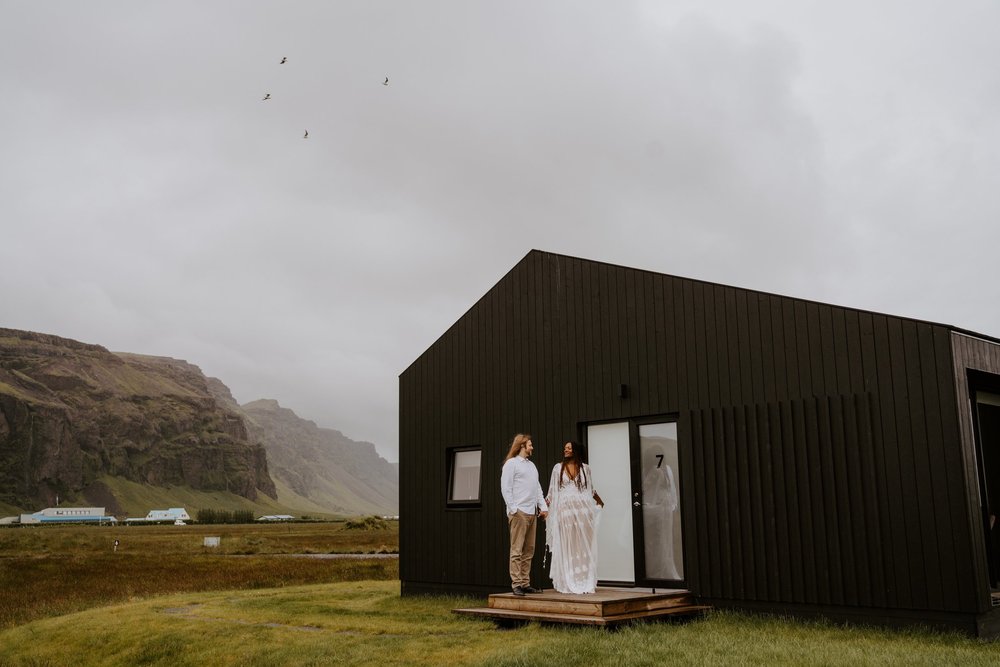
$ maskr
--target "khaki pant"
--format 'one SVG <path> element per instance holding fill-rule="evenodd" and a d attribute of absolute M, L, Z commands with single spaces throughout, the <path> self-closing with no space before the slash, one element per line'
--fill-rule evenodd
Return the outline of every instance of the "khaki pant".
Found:
<path fill-rule="evenodd" d="M 530 572 L 533 555 L 535 549 L 536 531 L 536 516 L 527 514 L 519 510 L 508 517 L 510 532 L 510 575 L 513 587 L 530 587 Z"/>

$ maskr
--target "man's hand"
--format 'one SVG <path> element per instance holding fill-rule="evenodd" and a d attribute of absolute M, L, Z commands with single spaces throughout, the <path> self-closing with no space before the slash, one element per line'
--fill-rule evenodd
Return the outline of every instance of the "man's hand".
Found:
<path fill-rule="evenodd" d="M 539 515 L 542 519 L 546 519 L 548 514 L 548 512 L 546 511 L 541 511 L 540 513 L 539 511 Z"/>

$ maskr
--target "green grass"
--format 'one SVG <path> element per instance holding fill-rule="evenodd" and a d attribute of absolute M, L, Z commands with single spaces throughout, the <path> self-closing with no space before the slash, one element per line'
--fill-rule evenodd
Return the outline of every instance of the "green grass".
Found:
<path fill-rule="evenodd" d="M 4 382 L 0 382 L 0 394 L 8 395 L 20 400 L 30 400 L 28 396 L 13 386 Z"/>
<path fill-rule="evenodd" d="M 15 516 L 25 512 L 20 508 L 16 506 L 5 503 L 0 500 L 0 518 L 8 516 Z"/>
<path fill-rule="evenodd" d="M 270 523 L 175 526 L 171 525 L 97 526 L 32 526 L 0 528 L 0 558 L 81 557 L 112 553 L 114 540 L 119 539 L 118 555 L 133 554 L 175 555 L 226 554 L 304 554 L 392 552 L 398 549 L 398 522 L 386 522 L 386 528 L 375 530 L 346 530 L 344 521 L 317 523 Z M 220 546 L 207 551 L 203 545 L 205 536 L 220 536 Z"/>
<path fill-rule="evenodd" d="M 0 590 L 4 591 L 0 605 L 0 628 L 12 627 L 33 620 L 116 603 L 183 591 L 202 591 L 274 588 L 305 584 L 344 581 L 398 579 L 398 563 L 397 559 L 320 559 L 273 556 L 231 557 L 210 555 L 165 557 L 155 554 L 130 555 L 106 554 L 81 558 L 12 559 L 2 563 L 4 572 L 0 574 Z"/>
<path fill-rule="evenodd" d="M 859 628 L 721 613 L 683 624 L 664 623 L 630 626 L 617 631 L 530 625 L 499 631 L 490 622 L 453 615 L 452 608 L 483 605 L 482 599 L 439 597 L 400 598 L 396 559 L 330 560 L 284 556 L 304 552 L 368 552 L 398 546 L 397 523 L 383 530 L 345 530 L 343 523 L 212 526 L 83 527 L 63 526 L 0 529 L 0 665 L 335 665 L 485 665 L 491 667 L 550 665 L 989 665 L 1000 664 L 1000 645 L 949 634 Z M 203 548 L 204 536 L 222 537 L 218 551 Z M 114 538 L 120 539 L 119 552 L 111 551 Z"/>
<path fill-rule="evenodd" d="M 529 625 L 513 630 L 496 630 L 490 622 L 453 615 L 452 608 L 481 604 L 478 600 L 442 597 L 400 598 L 398 581 L 364 581 L 263 590 L 180 594 L 139 601 L 31 623 L 0 632 L 0 664 L 27 665 L 334 665 L 482 665 L 502 667 L 525 665 L 892 665 L 995 665 L 1000 658 L 999 645 L 946 634 L 845 628 L 817 623 L 803 623 L 722 613 L 684 624 L 661 623 L 631 626 L 615 632 L 592 628 L 570 628 Z"/>
<path fill-rule="evenodd" d="M 0 629 L 32 620 L 140 598 L 177 592 L 277 587 L 348 580 L 398 578 L 398 561 L 394 559 L 342 560 L 280 557 L 289 554 L 394 552 L 398 547 L 398 525 L 394 521 L 383 531 L 349 531 L 342 523 L 233 525 L 225 526 L 136 526 L 115 528 L 91 526 L 37 526 L 0 529 Z M 220 536 L 219 548 L 204 548 L 204 536 Z M 114 551 L 114 540 L 119 539 L 118 551 Z"/>

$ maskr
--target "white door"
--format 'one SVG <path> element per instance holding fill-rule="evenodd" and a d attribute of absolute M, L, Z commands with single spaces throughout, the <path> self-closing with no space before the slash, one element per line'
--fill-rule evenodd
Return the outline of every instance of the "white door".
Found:
<path fill-rule="evenodd" d="M 597 578 L 601 582 L 635 583 L 635 575 L 632 519 L 631 462 L 629 435 L 629 421 L 587 426 L 587 439 L 588 455 L 596 490 L 604 502 L 598 535 L 598 557 Z"/>

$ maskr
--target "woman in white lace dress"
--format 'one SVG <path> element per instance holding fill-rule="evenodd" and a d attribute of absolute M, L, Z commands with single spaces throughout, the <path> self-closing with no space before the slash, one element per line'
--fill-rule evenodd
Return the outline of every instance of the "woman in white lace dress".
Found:
<path fill-rule="evenodd" d="M 547 498 L 549 513 L 546 523 L 546 544 L 551 554 L 551 576 L 555 589 L 562 593 L 582 594 L 595 592 L 597 577 L 597 534 L 601 508 L 604 504 L 596 493 L 590 466 L 584 463 L 581 448 L 575 442 L 567 442 L 564 446 L 564 459 L 553 468 Z"/>

